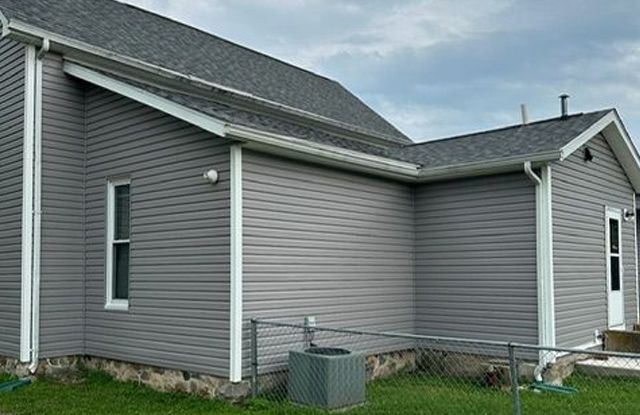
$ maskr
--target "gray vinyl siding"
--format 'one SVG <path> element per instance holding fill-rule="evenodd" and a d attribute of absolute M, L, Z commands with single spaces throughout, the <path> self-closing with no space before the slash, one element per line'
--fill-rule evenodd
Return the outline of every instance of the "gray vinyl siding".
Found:
<path fill-rule="evenodd" d="M 584 162 L 584 146 L 563 162 L 555 163 L 552 168 L 552 189 L 556 326 L 557 344 L 564 346 L 577 346 L 593 342 L 595 329 L 605 330 L 608 325 L 605 244 L 605 206 L 622 209 L 633 209 L 633 191 L 630 183 L 609 146 L 602 136 L 597 136 L 587 143 L 594 157 L 592 162 Z M 633 222 L 623 222 L 622 229 L 623 286 L 625 303 L 625 318 L 628 326 L 634 323 L 636 318 L 636 299 L 634 227 Z"/>
<path fill-rule="evenodd" d="M 538 343 L 537 318 L 535 187 L 524 174 L 514 173 L 492 176 L 480 177 L 422 185 L 416 188 L 416 325 L 418 334 L 533 343 Z"/>
<path fill-rule="evenodd" d="M 1 127 L 0 132 L 0 356 L 18 357 L 20 345 L 21 258 L 22 195 L 24 111 L 25 46 L 3 38 L 0 42 L 0 123 Z"/>
<path fill-rule="evenodd" d="M 87 91 L 86 231 L 87 243 L 86 324 L 86 351 L 88 355 L 224 376 L 228 374 L 229 358 L 229 142 L 162 113 L 101 89 L 92 88 Z M 131 177 L 131 250 L 129 311 L 105 311 L 105 200 L 107 177 Z M 203 172 L 213 167 L 220 172 L 220 183 L 212 185 L 202 178 Z"/>
<path fill-rule="evenodd" d="M 414 329 L 413 280 L 414 261 L 413 200 L 411 188 L 407 185 L 248 151 L 243 151 L 244 317 L 283 320 L 301 323 L 305 315 L 314 315 L 320 325 L 395 331 L 411 333 Z"/>
<path fill-rule="evenodd" d="M 43 61 L 42 136 L 41 247 L 40 354 L 42 358 L 80 354 L 84 352 L 84 222 L 84 93 L 82 85 L 63 73 L 61 56 L 48 54 Z"/>

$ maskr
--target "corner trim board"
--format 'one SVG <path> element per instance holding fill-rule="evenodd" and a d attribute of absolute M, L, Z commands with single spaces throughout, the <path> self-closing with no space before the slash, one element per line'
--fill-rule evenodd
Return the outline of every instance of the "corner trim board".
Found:
<path fill-rule="evenodd" d="M 229 378 L 231 382 L 240 382 L 242 378 L 242 340 L 243 318 L 243 207 L 242 180 L 242 148 L 240 144 L 230 146 L 230 271 L 230 363 Z"/>

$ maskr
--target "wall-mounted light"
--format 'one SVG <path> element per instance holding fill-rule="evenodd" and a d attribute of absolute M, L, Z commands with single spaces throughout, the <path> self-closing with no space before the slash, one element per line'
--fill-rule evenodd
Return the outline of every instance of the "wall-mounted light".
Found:
<path fill-rule="evenodd" d="M 636 215 L 634 211 L 632 210 L 627 209 L 623 209 L 623 217 L 624 221 L 632 221 L 634 220 Z"/>
<path fill-rule="evenodd" d="M 203 177 L 212 184 L 216 184 L 219 180 L 219 176 L 218 172 L 214 169 L 210 169 L 203 174 Z"/>

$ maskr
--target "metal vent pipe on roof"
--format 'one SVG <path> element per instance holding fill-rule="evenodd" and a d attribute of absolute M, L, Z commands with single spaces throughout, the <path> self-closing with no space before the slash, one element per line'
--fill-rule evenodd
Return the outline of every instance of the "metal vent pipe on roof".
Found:
<path fill-rule="evenodd" d="M 528 111 L 527 108 L 526 104 L 521 104 L 520 106 L 522 121 L 522 125 L 525 125 L 529 123 Z"/>
<path fill-rule="evenodd" d="M 561 117 L 565 119 L 568 115 L 568 100 L 570 96 L 567 94 L 563 94 L 559 96 L 561 105 Z"/>

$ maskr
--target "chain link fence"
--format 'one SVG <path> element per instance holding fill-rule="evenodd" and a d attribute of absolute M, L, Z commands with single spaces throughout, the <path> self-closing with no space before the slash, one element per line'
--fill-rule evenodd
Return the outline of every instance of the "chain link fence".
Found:
<path fill-rule="evenodd" d="M 351 414 L 640 414 L 640 354 L 543 347 L 513 343 L 471 340 L 333 328 L 254 320 L 251 324 L 251 381 L 253 401 L 276 407 L 280 413 L 316 414 L 329 409 Z"/>

